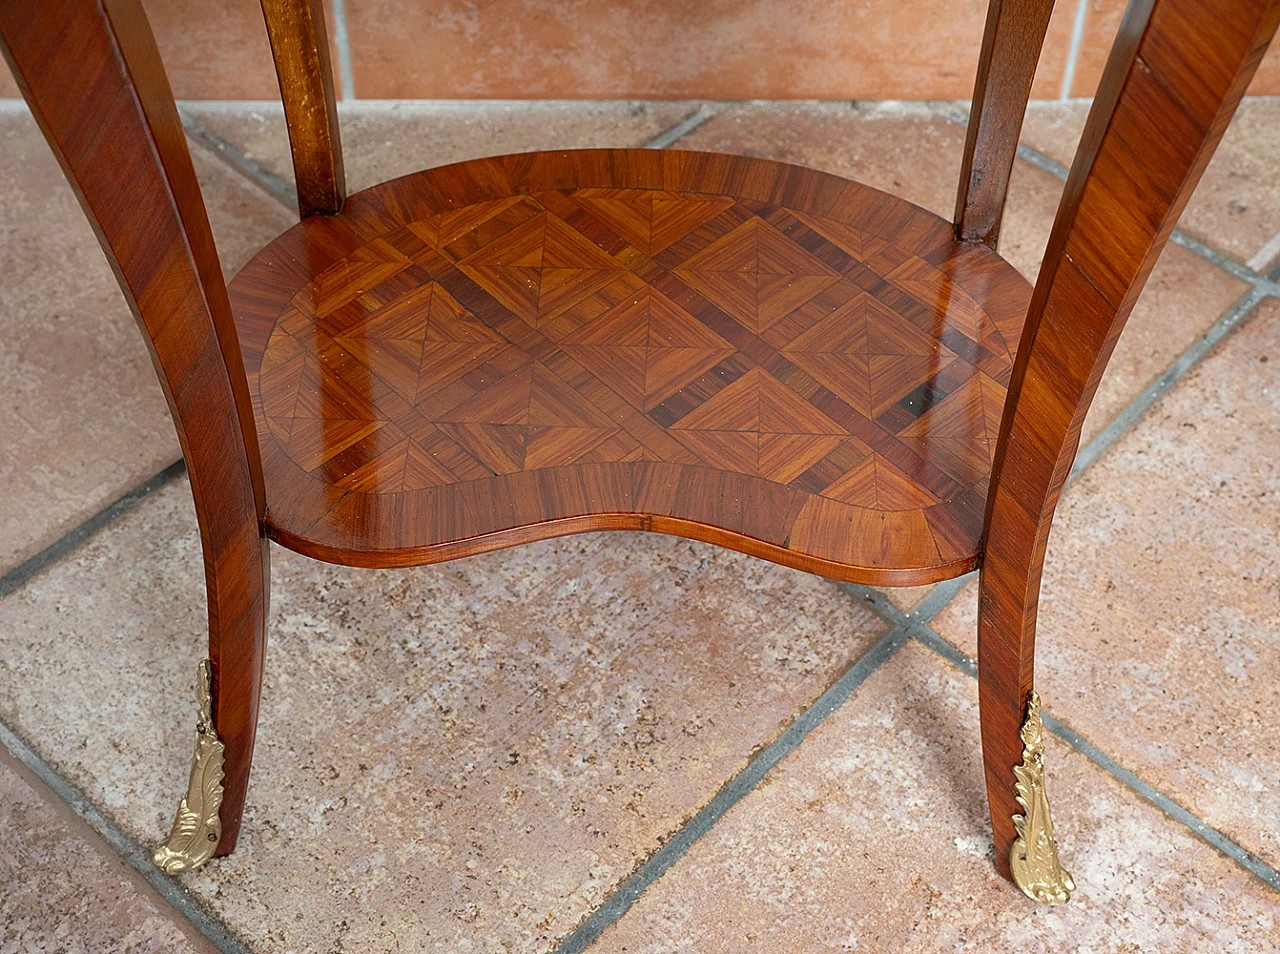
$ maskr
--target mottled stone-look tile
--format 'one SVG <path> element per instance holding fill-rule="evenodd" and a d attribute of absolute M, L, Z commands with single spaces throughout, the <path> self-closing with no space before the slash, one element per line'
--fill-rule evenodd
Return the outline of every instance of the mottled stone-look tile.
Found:
<path fill-rule="evenodd" d="M 702 952 L 967 951 L 1187 952 L 1271 952 L 1280 896 L 1052 736 L 1047 739 L 1048 785 L 1063 859 L 1078 887 L 1067 907 L 1037 906 L 996 874 L 985 803 L 975 682 L 910 642 L 738 805 L 589 949 L 595 954 L 656 954 L 673 950 Z"/>
<path fill-rule="evenodd" d="M 24 104 L 0 106 L 0 216 L 0 330 L 6 345 L 0 352 L 0 377 L 4 397 L 0 410 L 0 477 L 7 489 L 6 504 L 0 511 L 0 573 L 31 556 L 132 487 L 174 461 L 181 453 L 145 344 L 89 224 Z M 197 150 L 194 155 L 224 265 L 234 268 L 288 224 L 288 217 L 252 185 Z"/>
<path fill-rule="evenodd" d="M 1097 391 L 1082 430 L 1081 446 L 1093 438 L 1151 384 L 1195 341 L 1249 289 L 1249 285 L 1180 246 L 1169 244 L 1164 250 L 1128 320 Z"/>
<path fill-rule="evenodd" d="M 966 129 L 954 106 L 920 103 L 753 102 L 723 106 L 715 117 L 679 139 L 672 148 L 732 153 L 794 163 L 850 178 L 903 198 L 948 219 L 952 218 Z"/>
<path fill-rule="evenodd" d="M 1179 222 L 1178 227 L 1238 261 L 1263 269 L 1280 254 L 1276 247 L 1261 261 L 1255 260 L 1261 250 L 1280 233 L 1280 164 L 1275 157 L 1280 153 L 1280 98 L 1243 100 Z M 1022 141 L 1068 167 L 1071 163 L 1089 111 L 1089 103 L 1031 104 L 1023 130 Z"/>
<path fill-rule="evenodd" d="M 197 935 L 137 874 L 126 867 L 88 827 L 0 748 L 0 952 L 14 954 L 214 954 L 214 948 Z"/>
<path fill-rule="evenodd" d="M 935 588 L 937 584 L 930 584 L 921 586 L 910 587 L 882 588 L 881 591 L 895 607 L 904 613 L 910 613 L 918 608 L 920 604 Z"/>
<path fill-rule="evenodd" d="M 918 103 L 771 103 L 734 103 L 674 143 L 672 147 L 753 156 L 794 163 L 850 178 L 907 200 L 947 220 L 953 219 L 966 131 L 961 112 L 954 104 Z M 1003 256 L 1034 281 L 1062 190 L 1062 183 L 1045 171 L 1018 161 L 1012 177 L 999 248 Z"/>
<path fill-rule="evenodd" d="M 349 192 L 355 192 L 398 176 L 441 165 L 492 155 L 562 148 L 640 147 L 693 112 L 698 104 L 677 102 L 453 102 L 425 103 L 339 103 L 340 130 Z M 292 183 L 293 171 L 282 109 L 278 104 L 187 103 L 183 107 L 188 116 L 268 170 Z"/>
<path fill-rule="evenodd" d="M 582 535 L 408 572 L 332 568 L 276 548 L 268 657 L 259 740 L 244 831 L 237 853 L 185 879 L 187 886 L 259 950 L 369 950 L 396 943 L 403 949 L 548 951 L 838 674 L 886 630 L 886 625 L 824 580 L 705 545 L 651 534 Z M 187 485 L 179 482 L 157 494 L 59 565 L 0 603 L 0 712 L 135 837 L 153 842 L 165 832 L 190 759 L 191 681 L 205 641 L 198 542 Z M 86 745 L 109 726 L 112 746 Z"/>
<path fill-rule="evenodd" d="M 864 0 L 855 4 L 817 4 L 793 0 L 771 0 L 765 3 L 686 3 L 675 0 L 637 0 L 624 4 L 569 4 L 530 0 L 500 4 L 470 4 L 440 9 L 388 0 L 346 0 L 356 95 L 367 98 L 489 98 L 934 99 L 966 98 L 972 91 L 987 5 L 984 0 L 962 0 L 942 5 L 921 0 Z M 1057 95 L 1071 31 L 1070 10 L 1051 25 L 1042 95 Z"/>
<path fill-rule="evenodd" d="M 1084 29 L 1076 62 L 1074 78 L 1070 95 L 1077 97 L 1091 97 L 1095 94 L 1127 5 L 1125 0 L 1085 0 L 1088 4 L 1085 12 Z M 1273 42 L 1258 69 L 1247 91 L 1250 96 L 1274 96 L 1280 93 L 1280 47 Z"/>
<path fill-rule="evenodd" d="M 1063 496 L 1050 542 L 1041 597 L 1037 649 L 1037 684 L 1051 709 L 1091 742 L 1273 866 L 1280 864 L 1280 760 L 1271 741 L 1280 731 L 1280 506 L 1280 303 L 1268 302 L 1185 378 Z M 968 653 L 975 653 L 975 596 L 963 591 L 934 626 Z"/>

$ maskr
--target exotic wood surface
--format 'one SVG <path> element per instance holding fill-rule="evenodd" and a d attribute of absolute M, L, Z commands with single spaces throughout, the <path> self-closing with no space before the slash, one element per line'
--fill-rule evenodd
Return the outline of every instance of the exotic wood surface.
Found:
<path fill-rule="evenodd" d="M 1016 834 L 1011 816 L 1022 814 L 1008 767 L 1021 759 L 1024 701 L 1034 688 L 1033 671 L 1040 579 L 1055 507 L 1074 460 L 1085 415 L 1127 317 L 1232 116 L 1280 21 L 1280 0 L 1133 0 L 1127 9 L 1072 166 L 1030 308 L 996 452 L 979 595 L 978 671 L 984 759 L 998 865 L 1007 877 Z"/>
<path fill-rule="evenodd" d="M 872 581 L 936 579 L 972 568 L 979 544 L 988 471 L 1029 288 L 1013 269 L 984 247 L 956 245 L 950 224 L 889 195 L 834 177 L 762 161 L 682 154 L 582 152 L 487 159 L 408 177 L 349 198 L 343 216 L 310 218 L 272 244 L 244 269 L 231 288 L 259 422 L 272 528 L 284 543 L 325 558 L 362 563 L 418 562 L 593 526 L 652 528 L 702 537 L 836 576 Z"/>
<path fill-rule="evenodd" d="M 218 854 L 229 853 L 236 845 L 255 738 L 268 606 L 269 555 L 264 522 L 265 499 L 251 404 L 229 300 L 185 136 L 145 14 L 138 0 L 44 2 L 40 0 L 0 0 L 0 46 L 30 107 L 92 224 L 149 347 L 182 445 L 198 521 L 205 566 L 214 723 L 226 752 Z"/>

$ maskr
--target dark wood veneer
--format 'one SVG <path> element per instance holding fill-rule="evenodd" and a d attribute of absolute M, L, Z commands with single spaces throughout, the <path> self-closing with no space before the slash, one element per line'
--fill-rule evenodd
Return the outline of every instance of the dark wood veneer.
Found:
<path fill-rule="evenodd" d="M 421 173 L 352 196 L 342 216 L 307 220 L 266 247 L 231 285 L 270 492 L 268 523 L 272 537 L 315 557 L 367 566 L 418 564 L 581 529 L 652 529 L 705 539 L 839 579 L 910 585 L 954 576 L 976 566 L 990 456 L 1031 286 L 985 246 L 957 244 L 949 223 L 879 191 L 811 170 L 743 158 L 654 151 L 582 151 L 481 160 Z"/>
<path fill-rule="evenodd" d="M 953 226 L 903 201 L 851 181 L 779 163 L 730 156 L 634 150 L 548 152 L 483 159 L 425 171 L 346 197 L 321 0 L 262 0 L 289 125 L 302 222 L 265 247 L 226 289 L 176 109 L 139 0 L 0 0 L 0 47 L 97 233 L 150 346 L 188 464 L 206 562 L 215 724 L 227 747 L 221 854 L 235 848 L 248 780 L 265 646 L 267 537 L 321 559 L 373 567 L 417 564 L 589 529 L 644 529 L 691 536 L 836 578 L 893 586 L 948 578 L 981 565 L 979 668 L 983 750 L 998 865 L 1008 877 L 1019 731 L 1032 685 L 1036 604 L 1049 528 L 1089 404 L 1123 323 L 1278 25 L 1280 0 L 1132 0 L 1074 163 L 1034 292 L 994 251 L 1022 116 L 1052 3 L 991 0 Z"/>

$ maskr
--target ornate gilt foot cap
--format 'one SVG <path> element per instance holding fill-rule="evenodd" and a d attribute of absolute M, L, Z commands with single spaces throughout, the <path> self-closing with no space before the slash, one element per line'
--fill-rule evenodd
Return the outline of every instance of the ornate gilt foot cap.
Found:
<path fill-rule="evenodd" d="M 1033 690 L 1029 695 L 1025 719 L 1021 731 L 1023 745 L 1022 764 L 1013 768 L 1016 781 L 1016 799 L 1026 813 L 1012 816 L 1017 836 L 1011 850 L 1010 864 L 1015 883 L 1030 899 L 1047 904 L 1059 904 L 1067 902 L 1076 887 L 1070 875 L 1060 864 L 1045 785 L 1044 751 L 1039 696 Z"/>
<path fill-rule="evenodd" d="M 221 837 L 220 807 L 223 795 L 222 781 L 224 777 L 224 745 L 217 737 L 213 724 L 210 671 L 210 664 L 207 660 L 200 663 L 196 687 L 199 712 L 195 740 L 195 750 L 187 794 L 181 801 L 171 831 L 165 844 L 156 849 L 152 857 L 153 862 L 166 873 L 174 875 L 199 868 L 212 857 Z"/>

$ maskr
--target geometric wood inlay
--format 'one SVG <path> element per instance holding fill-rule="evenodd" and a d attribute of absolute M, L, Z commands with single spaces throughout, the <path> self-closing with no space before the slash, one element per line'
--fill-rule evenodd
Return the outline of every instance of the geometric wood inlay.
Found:
<path fill-rule="evenodd" d="M 349 199 L 342 216 L 311 218 L 265 249 L 233 283 L 269 487 L 269 515 L 281 539 L 310 553 L 404 550 L 403 563 L 433 558 L 432 548 L 485 549 L 471 537 L 513 532 L 557 519 L 592 517 L 595 526 L 658 526 L 694 535 L 750 537 L 733 545 L 796 565 L 837 565 L 837 575 L 888 580 L 894 570 L 953 569 L 976 554 L 982 504 L 1028 287 L 990 250 L 956 245 L 947 224 L 907 203 L 844 180 L 757 160 L 731 160 L 785 171 L 800 188 L 793 203 L 725 193 L 686 168 L 666 169 L 650 187 L 601 187 L 578 169 L 579 187 L 546 160 L 540 174 L 551 188 L 513 187 L 511 169 L 529 156 L 466 163 L 380 186 Z M 446 170 L 478 196 L 475 201 L 430 203 Z M 812 198 L 835 183 L 862 204 Z M 505 163 L 506 190 L 492 184 L 494 162 Z M 666 163 L 701 160 L 696 154 L 667 154 Z"/>

